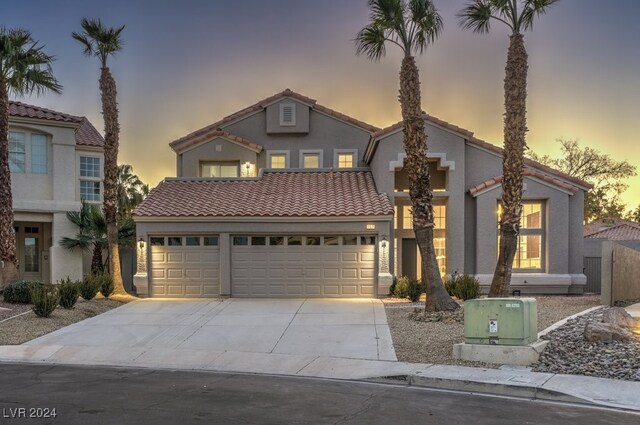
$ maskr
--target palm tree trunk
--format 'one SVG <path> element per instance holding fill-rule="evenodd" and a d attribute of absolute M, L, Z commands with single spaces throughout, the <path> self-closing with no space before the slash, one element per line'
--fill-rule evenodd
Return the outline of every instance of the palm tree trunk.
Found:
<path fill-rule="evenodd" d="M 117 218 L 117 180 L 118 176 L 117 161 L 119 142 L 119 132 L 118 113 L 116 97 L 117 93 L 115 81 L 112 76 L 108 67 L 101 68 L 100 87 L 104 122 L 105 126 L 104 171 L 104 192 L 103 209 L 106 222 L 110 272 L 114 283 L 114 294 L 126 294 L 123 283 L 120 264 L 118 241 Z"/>
<path fill-rule="evenodd" d="M 9 103 L 7 85 L 6 81 L 0 81 L 0 201 L 0 289 L 3 289 L 7 284 L 17 280 L 18 276 L 16 249 L 12 203 L 11 178 L 9 163 L 8 128 L 9 126 Z"/>
<path fill-rule="evenodd" d="M 423 114 L 421 108 L 421 101 L 419 73 L 414 56 L 405 56 L 402 62 L 400 76 L 400 99 L 403 121 L 404 146 L 406 154 L 404 166 L 408 174 L 410 185 L 410 196 L 412 203 L 414 231 L 422 259 L 422 275 L 426 285 L 426 296 L 425 311 L 432 311 L 453 310 L 459 308 L 458 304 L 449 296 L 443 284 L 439 271 L 433 242 L 434 216 L 432 200 L 433 200 L 427 156 L 427 138 L 425 131 Z"/>
<path fill-rule="evenodd" d="M 91 274 L 100 274 L 104 272 L 104 268 L 102 254 L 103 250 L 101 244 L 95 242 L 93 249 L 92 261 L 91 266 Z"/>
<path fill-rule="evenodd" d="M 504 154 L 503 158 L 502 207 L 503 213 L 500 223 L 500 239 L 497 263 L 489 294 L 490 297 L 501 297 L 508 296 L 511 279 L 513 262 L 516 254 L 522 204 L 524 153 L 526 146 L 525 136 L 527 131 L 526 110 L 528 58 L 524 43 L 523 34 L 515 33 L 510 36 L 510 44 L 507 57 L 506 72 L 504 83 L 505 108 L 504 131 Z"/>

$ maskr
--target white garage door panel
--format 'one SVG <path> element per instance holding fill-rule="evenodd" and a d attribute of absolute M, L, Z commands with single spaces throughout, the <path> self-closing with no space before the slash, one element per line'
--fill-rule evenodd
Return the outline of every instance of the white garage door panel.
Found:
<path fill-rule="evenodd" d="M 270 245 L 268 236 L 266 245 L 232 245 L 231 262 L 232 297 L 292 297 L 301 296 L 324 297 L 375 297 L 375 245 Z M 243 236 L 243 243 L 248 238 Z M 263 244 L 264 239 L 260 237 Z"/>
<path fill-rule="evenodd" d="M 200 246 L 166 246 L 167 239 L 165 236 L 163 246 L 151 246 L 151 297 L 214 297 L 218 295 L 220 290 L 219 275 L 219 251 L 218 246 L 202 246 L 202 238 Z M 182 237 L 182 241 L 184 244 L 186 238 Z M 161 239 L 157 237 L 151 239 Z"/>

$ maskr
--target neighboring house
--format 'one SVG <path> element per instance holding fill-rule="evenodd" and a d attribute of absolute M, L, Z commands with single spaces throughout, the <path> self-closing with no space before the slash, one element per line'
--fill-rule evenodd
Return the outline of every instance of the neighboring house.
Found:
<path fill-rule="evenodd" d="M 19 278 L 25 280 L 54 282 L 67 277 L 80 280 L 89 268 L 83 265 L 83 253 L 78 250 L 71 251 L 59 246 L 61 237 L 75 237 L 79 229 L 66 218 L 66 212 L 80 210 L 82 200 L 102 204 L 103 154 L 104 139 L 87 119 L 19 102 L 9 102 L 9 158 L 11 174 L 14 218 L 19 266 Z"/>
<path fill-rule="evenodd" d="M 584 235 L 584 271 L 587 278 L 586 292 L 600 293 L 601 289 L 601 269 L 602 247 L 603 242 L 611 241 L 640 251 L 640 223 L 628 220 L 613 218 L 607 218 L 584 225 L 583 231 Z"/>
<path fill-rule="evenodd" d="M 258 297 L 316 296 L 374 297 L 386 295 L 394 274 L 420 278 L 420 257 L 413 232 L 401 122 L 383 130 L 317 104 L 314 100 L 287 89 L 171 143 L 177 159 L 177 178 L 166 178 L 134 212 L 139 241 L 138 272 L 133 279 L 139 294 L 157 297 L 253 296 Z M 497 257 L 499 200 L 501 195 L 502 149 L 475 138 L 470 132 L 425 114 L 435 207 L 435 246 L 442 275 L 465 272 L 478 276 L 485 289 L 490 283 Z M 582 221 L 584 194 L 590 185 L 527 159 L 525 171 L 525 199 L 519 247 L 512 280 L 513 288 L 532 293 L 582 293 L 586 278 L 582 273 Z"/>

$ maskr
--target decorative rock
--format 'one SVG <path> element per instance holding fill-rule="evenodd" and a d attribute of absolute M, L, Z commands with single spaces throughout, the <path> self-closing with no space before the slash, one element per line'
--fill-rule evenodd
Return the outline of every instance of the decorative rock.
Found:
<path fill-rule="evenodd" d="M 607 309 L 603 313 L 603 322 L 612 324 L 619 327 L 628 328 L 632 328 L 636 326 L 636 321 L 624 308 L 620 307 L 612 307 Z"/>
<path fill-rule="evenodd" d="M 584 334 L 586 340 L 592 342 L 601 342 L 610 343 L 613 341 L 625 341 L 629 340 L 631 336 L 628 331 L 627 331 L 622 328 L 611 323 L 602 323 L 592 322 L 585 325 Z"/>

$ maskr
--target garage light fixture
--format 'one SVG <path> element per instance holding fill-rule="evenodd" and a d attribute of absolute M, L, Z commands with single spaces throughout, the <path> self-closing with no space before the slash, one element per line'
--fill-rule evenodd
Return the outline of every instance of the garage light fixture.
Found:
<path fill-rule="evenodd" d="M 139 246 L 141 250 L 142 248 L 143 250 L 145 242 L 143 238 L 141 237 L 138 242 L 139 242 Z"/>
<path fill-rule="evenodd" d="M 388 238 L 386 237 L 388 236 L 382 236 L 381 239 L 381 244 L 382 248 L 386 248 Z"/>

